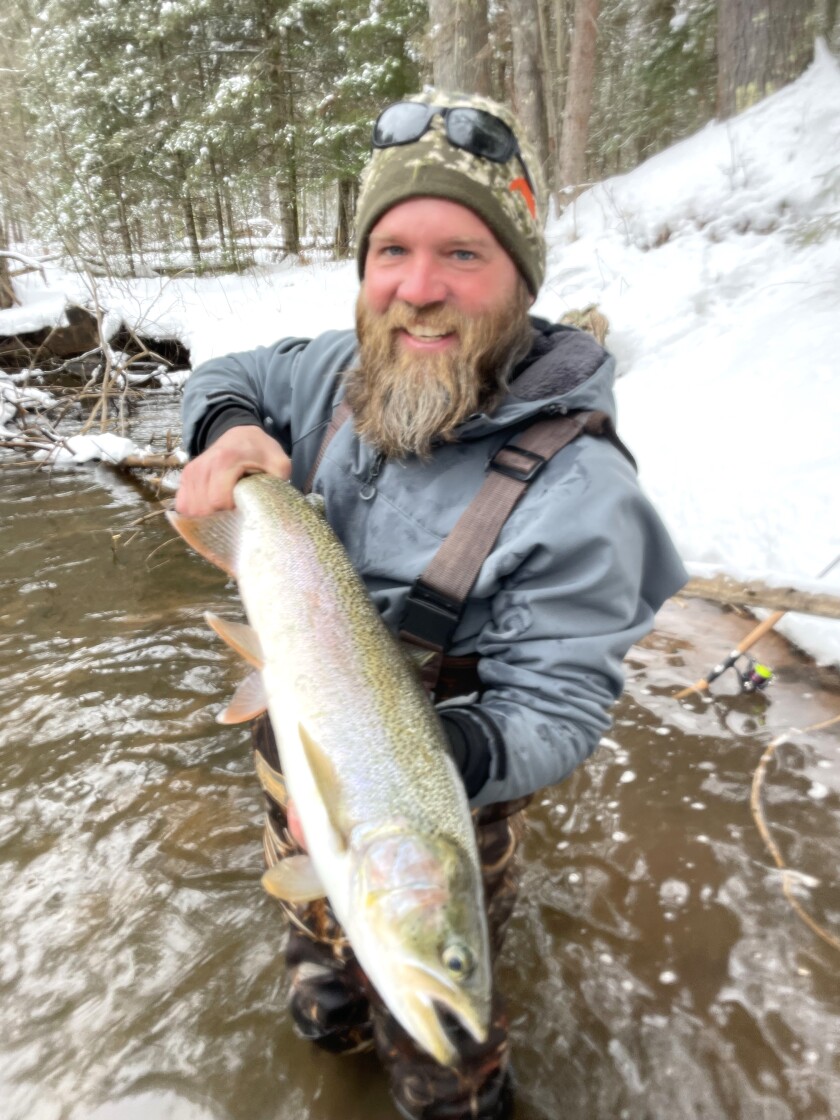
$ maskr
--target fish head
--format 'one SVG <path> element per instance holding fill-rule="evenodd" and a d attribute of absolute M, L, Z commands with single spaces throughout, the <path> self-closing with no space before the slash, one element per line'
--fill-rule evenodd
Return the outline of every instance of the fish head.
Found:
<path fill-rule="evenodd" d="M 454 1065 L 459 1055 L 441 1011 L 453 1018 L 480 1043 L 486 1039 L 489 1026 L 491 997 L 491 972 L 481 876 L 476 858 L 452 837 L 419 835 L 409 830 L 396 829 L 373 837 L 366 845 L 354 879 L 354 910 L 362 915 L 368 959 L 362 961 L 382 999 L 412 1037 L 443 1065 Z"/>

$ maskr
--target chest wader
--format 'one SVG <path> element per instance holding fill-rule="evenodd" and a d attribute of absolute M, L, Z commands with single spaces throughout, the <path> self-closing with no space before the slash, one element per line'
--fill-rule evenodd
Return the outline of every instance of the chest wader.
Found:
<path fill-rule="evenodd" d="M 511 1115 L 512 1095 L 508 1073 L 508 1018 L 499 991 L 494 991 L 491 1024 L 487 1040 L 480 1044 L 454 1023 L 452 1032 L 461 1056 L 457 1069 L 444 1068 L 418 1047 L 388 1011 L 365 976 L 326 898 L 305 905 L 281 902 L 290 922 L 286 952 L 290 1009 L 298 1034 L 332 1053 L 355 1053 L 374 1048 L 388 1075 L 394 1102 L 402 1116 L 415 1120 L 499 1120 Z M 482 693 L 477 657 L 451 657 L 447 652 L 470 591 L 509 514 L 534 477 L 555 453 L 583 432 L 606 436 L 623 450 L 606 414 L 592 412 L 538 420 L 498 451 L 490 461 L 484 483 L 409 594 L 399 638 L 432 654 L 423 670 L 424 685 L 437 701 Z M 525 812 L 530 796 L 473 810 L 493 960 L 500 951 L 517 894 L 518 876 L 514 858 L 525 830 Z M 254 759 L 267 804 L 263 846 L 267 868 L 301 850 L 288 831 L 285 794 L 276 743 L 266 714 L 253 723 Z M 336 409 L 305 487 L 308 492 L 329 442 L 351 415 L 343 401 Z"/>

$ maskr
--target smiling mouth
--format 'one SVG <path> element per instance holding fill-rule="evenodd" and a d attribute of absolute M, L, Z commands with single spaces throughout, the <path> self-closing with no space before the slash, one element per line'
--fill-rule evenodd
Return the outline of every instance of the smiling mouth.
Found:
<path fill-rule="evenodd" d="M 421 328 L 413 328 L 403 327 L 404 332 L 412 338 L 422 342 L 427 342 L 435 341 L 452 336 L 454 331 L 443 331 L 425 330 Z"/>

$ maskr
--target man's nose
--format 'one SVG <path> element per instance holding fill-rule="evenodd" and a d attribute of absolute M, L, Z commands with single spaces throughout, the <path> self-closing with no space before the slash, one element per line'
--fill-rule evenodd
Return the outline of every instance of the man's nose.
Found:
<path fill-rule="evenodd" d="M 406 262 L 396 295 L 400 300 L 417 307 L 443 302 L 447 294 L 447 287 L 443 276 L 437 263 L 431 258 L 418 256 Z"/>

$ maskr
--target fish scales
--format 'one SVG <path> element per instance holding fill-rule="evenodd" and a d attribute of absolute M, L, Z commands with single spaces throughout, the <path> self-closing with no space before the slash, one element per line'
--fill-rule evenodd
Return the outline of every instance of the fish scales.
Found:
<path fill-rule="evenodd" d="M 241 479 L 234 488 L 235 510 L 197 519 L 168 515 L 188 543 L 236 578 L 252 631 L 213 620 L 214 629 L 260 669 L 260 689 L 244 688 L 249 713 L 263 692 L 280 751 L 286 786 L 299 811 L 309 855 L 279 861 L 262 878 L 267 890 L 292 902 L 327 894 L 363 968 L 393 1014 L 418 1043 L 443 1064 L 457 1064 L 458 1053 L 437 1012 L 444 1007 L 479 1041 L 485 1040 L 489 1023 L 491 974 L 479 859 L 466 797 L 437 716 L 413 665 L 385 626 L 323 514 L 289 484 L 262 474 Z"/>
<path fill-rule="evenodd" d="M 239 585 L 249 620 L 259 619 L 266 602 L 275 601 L 274 618 L 257 626 L 262 635 L 268 626 L 272 632 L 271 649 L 280 651 L 279 672 L 292 675 L 303 721 L 312 720 L 311 730 L 346 778 L 349 816 L 367 819 L 378 800 L 411 818 L 421 814 L 426 828 L 458 835 L 467 844 L 473 833 L 454 799 L 437 791 L 451 785 L 449 754 L 418 675 L 381 620 L 347 554 L 323 516 L 291 487 L 281 489 L 270 483 L 251 499 L 260 476 L 253 476 L 245 496 L 236 495 L 243 517 L 253 520 L 253 532 L 243 534 Z M 422 783 L 428 798 L 421 806 L 411 794 L 412 778 Z M 318 700 L 327 679 L 333 702 L 329 710 Z M 360 696 L 365 697 L 373 708 L 359 708 Z M 260 527 L 266 521 L 276 526 L 271 533 Z M 363 758 L 357 744 L 365 743 Z"/>

